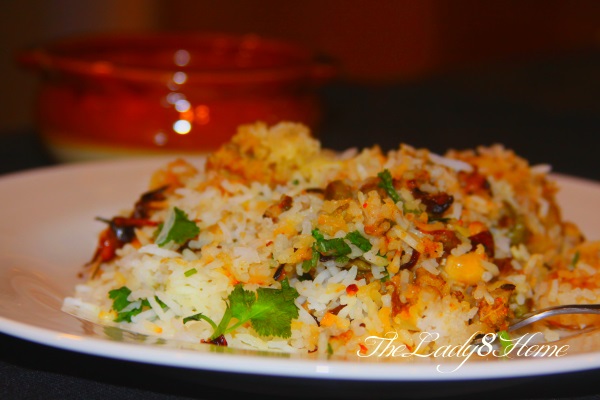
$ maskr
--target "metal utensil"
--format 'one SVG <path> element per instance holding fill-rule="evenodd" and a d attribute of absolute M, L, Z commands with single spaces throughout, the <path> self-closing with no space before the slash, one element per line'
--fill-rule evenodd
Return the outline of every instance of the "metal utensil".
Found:
<path fill-rule="evenodd" d="M 569 305 L 563 305 L 545 308 L 526 314 L 521 318 L 511 323 L 506 331 L 514 331 L 530 324 L 546 318 L 558 315 L 571 314 L 600 314 L 600 304 L 571 304 Z"/>

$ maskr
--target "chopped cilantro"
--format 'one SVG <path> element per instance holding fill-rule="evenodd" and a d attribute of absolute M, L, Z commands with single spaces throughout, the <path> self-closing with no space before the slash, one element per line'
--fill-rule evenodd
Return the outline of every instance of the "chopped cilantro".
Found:
<path fill-rule="evenodd" d="M 293 185 L 298 185 L 299 184 L 299 180 L 297 179 L 295 179 L 292 181 Z"/>
<path fill-rule="evenodd" d="M 335 257 L 344 256 L 352 252 L 350 246 L 345 242 L 343 238 L 325 239 L 323 235 L 316 229 L 311 232 L 313 236 L 316 240 L 316 248 L 319 253 L 325 256 L 331 256 Z"/>
<path fill-rule="evenodd" d="M 380 179 L 378 186 L 383 188 L 393 201 L 396 203 L 401 200 L 400 196 L 397 192 L 393 185 L 393 179 L 389 170 L 385 169 L 385 170 L 377 174 Z"/>
<path fill-rule="evenodd" d="M 505 330 L 498 332 L 498 337 L 499 339 L 502 352 L 501 355 L 504 356 L 508 355 L 514 346 L 514 345 L 511 340 L 509 333 Z"/>
<path fill-rule="evenodd" d="M 302 281 L 313 280 L 313 276 L 308 273 L 303 273 L 303 274 L 297 277 L 299 281 Z"/>
<path fill-rule="evenodd" d="M 348 263 L 350 259 L 349 258 L 349 257 L 343 255 L 341 256 L 337 256 L 335 259 L 336 263 L 342 264 L 344 265 Z"/>
<path fill-rule="evenodd" d="M 347 239 L 353 244 L 363 251 L 364 252 L 371 250 L 372 246 L 368 239 L 363 236 L 358 231 L 354 231 L 349 233 L 344 237 Z"/>
<path fill-rule="evenodd" d="M 118 312 L 117 316 L 114 320 L 114 322 L 124 322 L 122 321 L 128 322 L 132 322 L 131 318 L 136 315 L 140 314 L 142 311 L 142 306 L 141 306 L 134 308 L 126 312 Z"/>
<path fill-rule="evenodd" d="M 243 289 L 243 284 L 238 284 L 227 298 L 227 308 L 218 326 L 209 317 L 199 314 L 189 317 L 195 320 L 204 319 L 213 327 L 214 331 L 209 340 L 213 340 L 235 329 L 246 322 L 250 322 L 255 331 L 262 336 L 276 336 L 286 338 L 291 337 L 291 321 L 300 315 L 294 301 L 299 295 L 295 288 L 290 287 L 288 282 L 285 278 L 281 283 L 281 289 L 265 288 L 258 288 L 256 292 Z M 234 324 L 230 325 L 232 319 L 238 320 Z"/>
<path fill-rule="evenodd" d="M 399 193 L 395 190 L 393 183 L 393 179 L 389 170 L 385 169 L 385 170 L 377 174 L 380 179 L 378 186 L 384 189 L 391 199 L 396 203 L 403 200 Z M 402 208 L 404 214 L 411 213 L 416 215 L 420 215 L 422 211 L 419 209 L 408 209 L 403 201 Z"/>
<path fill-rule="evenodd" d="M 317 248 L 320 253 L 325 256 L 333 256 L 335 257 L 344 256 L 352 252 L 350 246 L 345 242 L 343 238 L 335 238 L 333 239 L 323 240 L 317 242 Z"/>
<path fill-rule="evenodd" d="M 379 249 L 376 255 L 376 256 L 381 257 L 382 257 L 386 258 L 387 254 L 387 251 L 385 254 L 381 254 L 381 252 Z"/>
<path fill-rule="evenodd" d="M 317 242 L 325 240 L 324 236 L 322 235 L 318 229 L 314 229 L 313 228 L 312 233 L 313 238 L 315 238 Z"/>
<path fill-rule="evenodd" d="M 155 295 L 155 299 L 158 304 L 164 309 L 168 308 L 168 306 L 156 296 Z M 149 301 L 147 305 L 149 308 L 150 306 Z M 145 300 L 146 302 L 148 301 L 146 300 Z"/>
<path fill-rule="evenodd" d="M 578 251 L 576 251 L 571 262 L 568 267 L 569 270 L 574 270 L 576 266 L 579 261 L 580 257 L 580 252 Z"/>
<path fill-rule="evenodd" d="M 161 247 L 162 247 L 171 242 L 181 245 L 191 239 L 195 238 L 200 232 L 200 230 L 194 221 L 190 221 L 186 213 L 175 206 L 169 213 L 156 239 L 156 243 Z"/>
<path fill-rule="evenodd" d="M 109 298 L 113 300 L 112 308 L 116 311 L 120 311 L 126 307 L 131 303 L 128 299 L 128 297 L 131 293 L 131 290 L 125 286 L 109 291 Z"/>
<path fill-rule="evenodd" d="M 140 301 L 139 305 L 127 311 L 122 311 L 131 304 L 135 302 L 129 301 L 128 298 L 132 291 L 124 285 L 123 287 L 109 291 L 109 298 L 113 300 L 112 310 L 117 311 L 117 316 L 114 320 L 114 322 L 131 322 L 132 317 L 141 313 L 144 307 L 148 308 L 152 307 L 147 299 L 138 299 L 136 301 Z M 163 309 L 169 307 L 157 297 L 154 298 Z"/>
<path fill-rule="evenodd" d="M 379 280 L 384 283 L 390 280 L 390 276 L 388 271 L 386 267 L 382 273 L 383 277 Z"/>
<path fill-rule="evenodd" d="M 123 322 L 121 321 L 131 322 L 131 318 L 136 315 L 142 312 L 142 308 L 143 304 L 141 304 L 137 307 L 131 309 L 127 311 L 121 311 L 129 306 L 132 302 L 128 300 L 129 295 L 131 294 L 131 290 L 124 285 L 123 287 L 109 291 L 109 298 L 113 300 L 112 310 L 117 311 L 117 316 L 114 320 L 114 322 Z"/>
<path fill-rule="evenodd" d="M 429 223 L 438 222 L 447 223 L 451 221 L 452 219 L 453 218 L 441 217 L 429 217 L 428 220 Z"/>
<path fill-rule="evenodd" d="M 303 261 L 302 265 L 302 269 L 305 273 L 316 267 L 318 263 L 320 257 L 315 244 L 313 244 L 312 249 L 312 253 L 311 258 Z"/>
<path fill-rule="evenodd" d="M 164 224 L 164 222 L 160 222 L 157 227 L 157 228 L 153 233 L 152 239 L 156 242 L 156 240 L 163 228 Z"/>
<path fill-rule="evenodd" d="M 330 343 L 328 343 L 327 346 L 327 354 L 330 356 L 332 356 L 334 352 L 333 353 L 333 349 Z"/>
<path fill-rule="evenodd" d="M 192 268 L 184 272 L 185 277 L 189 277 L 197 273 L 198 272 L 196 268 Z"/>
<path fill-rule="evenodd" d="M 325 239 L 318 229 L 313 229 L 312 234 L 316 241 L 312 247 L 312 255 L 310 259 L 303 261 L 302 266 L 303 271 L 307 272 L 317 266 L 320 256 L 321 255 L 329 257 L 336 257 L 336 262 L 344 264 L 350 260 L 345 256 L 353 251 L 343 238 Z"/>
<path fill-rule="evenodd" d="M 388 272 L 387 267 L 384 267 L 384 271 L 382 273 L 383 277 L 381 278 L 380 279 L 381 282 L 385 282 L 389 281 L 390 277 L 389 270 Z M 387 253 L 383 254 L 382 255 L 380 251 L 378 251 L 376 255 L 376 256 L 380 257 L 385 258 L 387 259 L 386 254 L 387 256 Z"/>
<path fill-rule="evenodd" d="M 330 257 L 334 257 L 336 262 L 340 264 L 346 264 L 351 260 L 348 256 L 352 251 L 346 240 L 355 245 L 364 252 L 369 251 L 372 247 L 371 243 L 357 231 L 350 232 L 343 238 L 325 239 L 318 229 L 314 229 L 311 234 L 316 240 L 312 247 L 312 255 L 310 259 L 303 261 L 302 266 L 303 271 L 306 272 L 317 266 L 320 256 Z"/>

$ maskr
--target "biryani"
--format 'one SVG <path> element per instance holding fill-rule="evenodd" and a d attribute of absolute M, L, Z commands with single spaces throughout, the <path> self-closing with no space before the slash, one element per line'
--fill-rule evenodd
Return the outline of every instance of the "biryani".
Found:
<path fill-rule="evenodd" d="M 423 332 L 436 333 L 436 337 L 422 351 L 465 342 L 475 334 L 505 331 L 510 321 L 532 310 L 559 304 L 600 302 L 600 243 L 587 242 L 575 225 L 562 220 L 554 197 L 558 187 L 548 178 L 549 166 L 530 166 L 525 160 L 499 145 L 463 151 L 452 150 L 443 156 L 404 144 L 386 153 L 378 147 L 340 152 L 325 150 L 304 125 L 285 122 L 270 127 L 260 123 L 240 127 L 235 137 L 196 166 L 179 158 L 150 175 L 148 191 L 132 201 L 131 207 L 111 218 L 99 218 L 106 226 L 99 236 L 99 245 L 72 297 L 65 298 L 63 309 L 90 321 L 167 339 L 259 350 L 346 356 L 369 352 L 367 337 L 384 337 L 393 332 L 397 341 L 413 349 Z M 577 328 L 598 322 L 598 316 L 560 316 L 550 321 L 554 327 Z"/>

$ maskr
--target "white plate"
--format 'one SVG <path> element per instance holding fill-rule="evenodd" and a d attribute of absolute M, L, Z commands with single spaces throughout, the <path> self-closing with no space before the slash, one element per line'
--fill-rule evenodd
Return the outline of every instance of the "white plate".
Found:
<path fill-rule="evenodd" d="M 152 171 L 165 164 L 165 160 L 155 158 L 69 165 L 4 176 L 0 180 L 2 199 L 0 234 L 0 332 L 47 345 L 83 353 L 158 365 L 224 372 L 307 379 L 345 380 L 378 382 L 460 381 L 470 379 L 487 379 L 523 377 L 600 368 L 600 334 L 588 335 L 573 345 L 567 356 L 560 358 L 531 358 L 496 362 L 470 361 L 454 372 L 448 373 L 455 367 L 439 359 L 402 362 L 386 362 L 372 358 L 357 362 L 315 359 L 299 356 L 280 355 L 220 348 L 207 345 L 183 345 L 171 342 L 162 344 L 153 339 L 117 330 L 109 330 L 80 320 L 60 311 L 62 299 L 71 293 L 78 279 L 77 273 L 95 249 L 97 233 L 102 228 L 93 217 L 100 216 L 109 217 L 123 209 L 128 209 L 146 188 Z M 600 183 L 564 176 L 554 175 L 562 189 L 558 199 L 564 210 L 564 217 L 579 224 L 590 239 L 600 239 L 600 215 L 596 208 L 600 201 Z M 438 372 L 438 364 L 446 373 Z"/>

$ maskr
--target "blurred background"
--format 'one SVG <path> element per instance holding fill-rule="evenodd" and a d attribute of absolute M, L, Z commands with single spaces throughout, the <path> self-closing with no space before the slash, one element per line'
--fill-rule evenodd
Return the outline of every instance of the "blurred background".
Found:
<path fill-rule="evenodd" d="M 337 149 L 379 143 L 385 150 L 395 147 L 401 142 L 442 152 L 450 148 L 469 148 L 481 144 L 503 143 L 535 163 L 550 163 L 556 171 L 600 180 L 597 157 L 600 129 L 600 2 L 592 0 L 566 1 L 551 0 L 490 2 L 470 0 L 384 0 L 370 1 L 348 0 L 261 1 L 157 0 L 112 0 L 84 2 L 73 0 L 5 0 L 0 3 L 0 79 L 1 83 L 0 132 L 0 173 L 54 163 L 37 140 L 34 106 L 39 77 L 15 63 L 16 51 L 57 39 L 91 33 L 164 31 L 173 32 L 217 32 L 243 34 L 252 33 L 299 43 L 336 61 L 339 68 L 338 76 L 318 90 L 323 114 L 318 130 L 325 146 Z"/>

